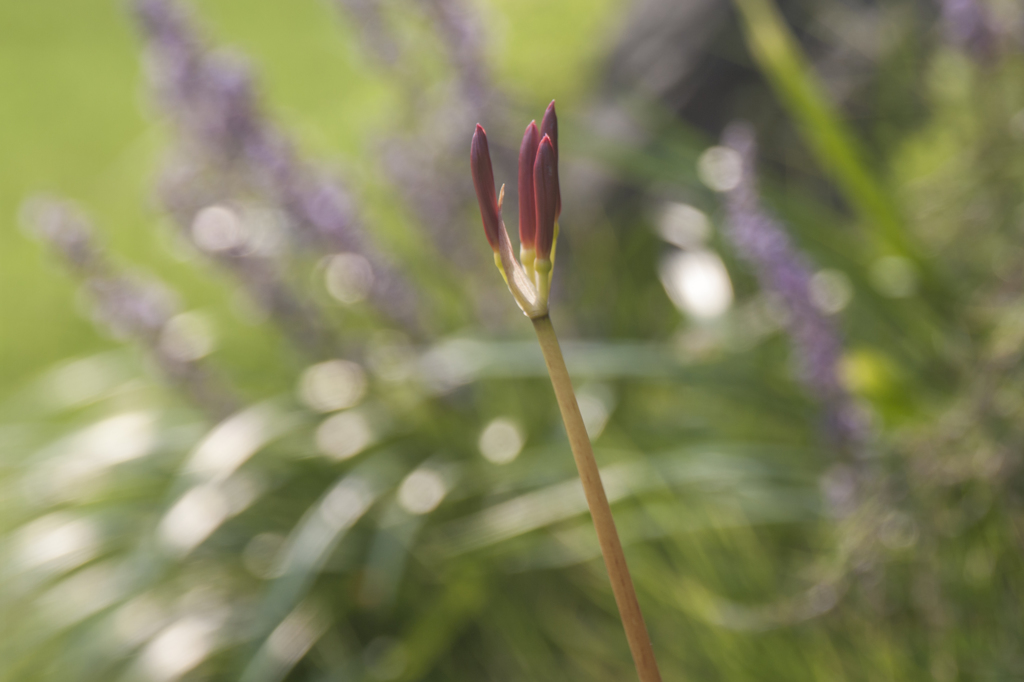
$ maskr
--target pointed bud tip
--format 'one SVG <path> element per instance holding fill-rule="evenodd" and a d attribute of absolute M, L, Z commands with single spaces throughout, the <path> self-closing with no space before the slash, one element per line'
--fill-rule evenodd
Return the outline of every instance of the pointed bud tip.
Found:
<path fill-rule="evenodd" d="M 555 102 L 553 99 L 547 109 L 542 120 L 540 132 L 549 138 L 553 149 L 556 168 L 555 171 L 555 186 L 554 190 L 555 204 L 555 216 L 560 215 L 561 209 L 561 203 L 560 190 L 558 187 L 557 168 L 557 164 L 559 152 L 558 137 L 558 126 L 557 117 L 555 111 Z"/>
<path fill-rule="evenodd" d="M 555 100 L 552 100 L 546 108 L 545 111 L 544 116 L 542 120 L 546 123 L 553 120 L 557 120 L 557 116 L 555 104 Z"/>
<path fill-rule="evenodd" d="M 552 142 L 556 152 L 558 151 L 558 124 L 554 101 L 553 99 L 545 111 L 540 128 L 541 134 L 550 136 Z"/>

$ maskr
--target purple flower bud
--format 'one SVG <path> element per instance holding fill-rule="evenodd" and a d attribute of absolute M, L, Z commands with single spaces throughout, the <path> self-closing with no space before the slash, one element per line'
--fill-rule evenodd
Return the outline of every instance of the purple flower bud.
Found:
<path fill-rule="evenodd" d="M 558 126 L 554 100 L 552 100 L 548 106 L 543 117 L 540 132 L 541 136 L 547 135 L 550 139 L 552 143 L 554 151 L 555 173 L 555 202 L 556 206 L 555 219 L 560 216 L 561 208 L 560 190 L 557 172 L 558 154 Z"/>
<path fill-rule="evenodd" d="M 499 241 L 499 230 L 501 226 L 498 202 L 495 192 L 493 172 L 485 130 L 481 125 L 477 124 L 471 146 L 471 171 L 480 209 L 486 237 L 493 250 L 497 250 Z"/>
<path fill-rule="evenodd" d="M 554 228 L 558 207 L 558 179 L 556 154 L 553 142 L 546 134 L 540 142 L 533 170 L 534 180 L 534 191 L 536 199 L 536 256 L 538 260 L 549 260 L 554 238 Z"/>
<path fill-rule="evenodd" d="M 536 215 L 536 202 L 534 189 L 533 170 L 538 148 L 540 137 L 535 121 L 531 121 L 525 132 L 520 149 L 518 171 L 519 219 L 519 231 L 521 245 L 526 248 L 534 248 L 537 230 Z"/>

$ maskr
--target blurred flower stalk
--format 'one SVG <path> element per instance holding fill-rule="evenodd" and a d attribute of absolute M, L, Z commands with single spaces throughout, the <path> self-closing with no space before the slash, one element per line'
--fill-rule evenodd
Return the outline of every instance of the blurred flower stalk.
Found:
<path fill-rule="evenodd" d="M 50 196 L 37 196 L 25 204 L 24 217 L 29 227 L 61 257 L 66 267 L 80 280 L 94 307 L 94 319 L 116 338 L 134 341 L 140 345 L 163 374 L 209 416 L 221 419 L 240 408 L 236 392 L 225 378 L 201 360 L 207 349 L 194 347 L 195 342 L 183 337 L 176 325 L 183 318 L 175 312 L 175 295 L 162 283 L 121 272 L 109 259 L 95 239 L 91 225 L 74 204 Z"/>
<path fill-rule="evenodd" d="M 520 261 L 516 260 L 501 214 L 504 196 L 504 184 L 497 196 L 485 129 L 477 124 L 471 147 L 471 169 L 486 237 L 494 252 L 495 262 L 516 302 L 533 323 L 553 387 L 596 531 L 616 602 L 640 682 L 660 682 L 661 677 L 592 447 L 558 340 L 549 316 L 548 303 L 561 205 L 557 161 L 557 118 L 553 100 L 546 110 L 539 130 L 534 120 L 527 126 L 520 149 L 518 174 Z"/>
<path fill-rule="evenodd" d="M 737 153 L 741 173 L 734 187 L 725 193 L 729 228 L 726 234 L 742 258 L 752 265 L 763 288 L 777 295 L 785 309 L 787 330 L 797 352 L 799 380 L 824 405 L 830 437 L 850 454 L 860 456 L 868 435 L 864 419 L 839 379 L 839 368 L 843 350 L 842 341 L 833 322 L 824 315 L 812 299 L 812 272 L 805 258 L 793 245 L 783 226 L 762 206 L 757 184 L 756 163 L 757 143 L 752 126 L 736 121 L 724 131 L 722 144 Z"/>

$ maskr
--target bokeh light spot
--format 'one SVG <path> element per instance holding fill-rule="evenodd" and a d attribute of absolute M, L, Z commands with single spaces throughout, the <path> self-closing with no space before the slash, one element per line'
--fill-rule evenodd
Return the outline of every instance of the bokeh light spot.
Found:
<path fill-rule="evenodd" d="M 208 537 L 228 516 L 230 512 L 229 502 L 225 494 L 215 484 L 203 484 L 195 487 L 188 491 L 174 504 L 161 521 L 158 532 L 162 544 L 175 555 L 182 555 L 186 554 Z"/>
<path fill-rule="evenodd" d="M 157 682 L 169 682 L 180 677 L 194 668 L 208 656 L 214 646 L 214 636 L 218 628 L 218 623 L 213 619 L 196 616 L 186 616 L 165 629 L 147 645 L 140 658 L 141 668 L 148 678 Z"/>
<path fill-rule="evenodd" d="M 411 514 L 417 515 L 424 514 L 434 510 L 441 502 L 447 493 L 447 486 L 442 476 L 437 472 L 427 468 L 420 468 L 409 474 L 403 481 L 398 490 L 398 501 L 401 507 Z"/>
<path fill-rule="evenodd" d="M 247 240 L 246 231 L 241 219 L 235 211 L 225 206 L 219 205 L 213 205 L 200 210 L 195 217 L 191 231 L 193 240 L 200 249 L 212 253 L 218 253 L 239 248 L 245 245 Z"/>
<path fill-rule="evenodd" d="M 74 516 L 64 512 L 56 512 L 31 522 L 20 530 L 16 539 L 17 557 L 21 566 L 30 570 L 62 571 L 71 569 L 86 562 L 97 553 L 99 542 L 99 534 L 95 524 L 88 519 Z"/>
<path fill-rule="evenodd" d="M 659 234 L 665 241 L 683 249 L 699 247 L 707 241 L 711 233 L 711 225 L 706 215 L 698 209 L 688 204 L 675 202 L 669 202 L 664 206 L 657 225 Z"/>
<path fill-rule="evenodd" d="M 331 412 L 353 407 L 361 401 L 365 394 L 367 386 L 366 374 L 359 364 L 344 360 L 333 360 L 311 366 L 303 374 L 300 380 L 299 393 L 304 403 L 314 410 L 320 412 Z"/>
<path fill-rule="evenodd" d="M 736 151 L 727 147 L 714 146 L 702 153 L 698 160 L 698 175 L 701 181 L 712 190 L 719 192 L 725 192 L 736 188 L 742 180 L 743 168 L 742 156 Z"/>
<path fill-rule="evenodd" d="M 687 252 L 679 251 L 667 257 L 662 263 L 660 270 L 661 280 L 667 294 L 677 308 L 695 318 L 706 319 L 717 317 L 724 313 L 731 307 L 733 300 L 733 291 L 728 273 L 720 257 L 711 251 L 700 250 Z"/>
<path fill-rule="evenodd" d="M 160 346 L 162 350 L 174 359 L 184 362 L 194 361 L 204 357 L 214 350 L 216 343 L 216 335 L 211 321 L 208 316 L 198 312 L 186 312 L 175 316 L 169 320 L 162 330 L 160 341 Z"/>
<path fill-rule="evenodd" d="M 834 314 L 843 310 L 849 303 L 853 296 L 853 288 L 848 277 L 840 271 L 832 269 L 823 269 L 814 274 L 811 278 L 809 284 L 809 292 L 812 302 L 818 309 L 827 314 Z"/>
<path fill-rule="evenodd" d="M 320 424 L 316 433 L 316 442 L 319 449 L 324 453 L 338 460 L 344 460 L 354 456 L 363 450 L 375 440 L 375 434 L 365 415 L 358 411 L 351 410 L 333 415 Z"/>
<path fill-rule="evenodd" d="M 373 286 L 374 280 L 373 268 L 368 260 L 359 254 L 351 253 L 341 253 L 333 256 L 328 261 L 325 272 L 325 283 L 327 290 L 333 298 L 344 304 L 349 305 L 365 300 Z"/>
<path fill-rule="evenodd" d="M 484 458 L 495 464 L 504 464 L 512 461 L 520 454 L 525 442 L 524 435 L 517 424 L 508 418 L 497 418 L 490 422 L 481 433 L 478 443 L 479 449 Z"/>

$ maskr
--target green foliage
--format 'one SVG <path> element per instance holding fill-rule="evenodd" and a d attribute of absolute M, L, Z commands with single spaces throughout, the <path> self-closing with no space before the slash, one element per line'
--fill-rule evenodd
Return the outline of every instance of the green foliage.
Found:
<path fill-rule="evenodd" d="M 374 242 L 413 285 L 426 312 L 422 330 L 403 330 L 366 303 L 343 305 L 326 293 L 321 262 L 296 254 L 293 281 L 344 339 L 343 359 L 359 364 L 349 400 L 326 406 L 309 387 L 317 362 L 288 345 L 287 331 L 253 314 L 235 280 L 183 245 L 165 219 L 143 208 L 168 131 L 134 109 L 136 54 L 127 22 L 103 3 L 64 3 L 57 19 L 40 3 L 7 3 L 0 16 L 0 41 L 5 124 L 0 131 L 0 204 L 10 207 L 41 184 L 74 195 L 90 208 L 114 252 L 159 274 L 215 329 L 219 345 L 208 358 L 237 389 L 246 407 L 224 420 L 210 419 L 164 380 L 146 349 L 108 339 L 77 314 L 73 282 L 16 229 L 13 207 L 3 218 L 0 442 L 0 681 L 64 680 L 624 680 L 634 673 L 540 353 L 490 262 L 475 208 L 463 203 L 453 233 L 480 265 L 454 264 L 380 167 L 380 137 L 422 133 L 431 117 L 445 115 L 445 88 L 414 97 L 414 88 L 356 48 L 358 27 L 323 3 L 196 3 L 213 35 L 250 53 L 264 78 L 267 110 L 315 156 L 341 158 Z M 601 56 L 622 8 L 571 1 L 542 21 L 543 4 L 496 3 L 485 6 L 488 57 L 516 113 L 561 92 L 564 206 L 554 311 L 665 680 L 1011 680 L 1024 673 L 1019 602 L 1024 591 L 1019 484 L 1024 403 L 1018 389 L 1024 340 L 1020 189 L 1024 181 L 1024 55 L 1008 43 L 988 62 L 941 43 L 917 16 L 900 24 L 913 51 L 903 68 L 873 73 L 849 101 L 831 102 L 809 59 L 768 0 L 739 0 L 737 15 L 762 78 L 745 114 L 764 128 L 763 194 L 812 262 L 847 281 L 853 296 L 835 317 L 844 331 L 843 384 L 870 417 L 871 437 L 863 461 L 847 461 L 822 427 L 821 410 L 794 377 L 792 347 L 759 284 L 722 236 L 718 198 L 697 183 L 696 162 L 712 139 L 634 92 L 624 109 L 644 122 L 645 141 L 592 135 L 587 124 Z M 733 307 L 710 321 L 679 312 L 658 279 L 670 250 L 654 230 L 665 198 L 682 199 L 708 214 L 715 228 L 703 248 L 722 253 L 735 291 Z M 418 58 L 412 80 L 432 86 L 451 76 L 437 38 L 420 17 L 398 25 Z M 855 470 L 859 486 L 845 508 L 823 492 L 843 487 Z M 606 176 L 607 196 L 592 197 L 572 183 Z M 492 145 L 514 150 L 518 138 L 495 122 Z M 468 161 L 459 155 L 444 171 L 469 183 Z M 908 115 L 905 100 L 884 93 L 913 91 L 918 109 Z M 853 127 L 843 117 L 855 106 L 870 112 Z M 32 44 L 50 29 L 57 52 Z"/>

